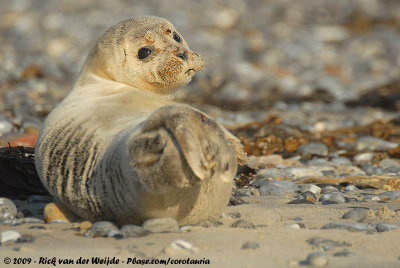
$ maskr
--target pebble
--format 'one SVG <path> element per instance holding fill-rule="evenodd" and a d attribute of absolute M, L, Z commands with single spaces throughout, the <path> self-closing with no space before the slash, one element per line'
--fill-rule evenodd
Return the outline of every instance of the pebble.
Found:
<path fill-rule="evenodd" d="M 238 220 L 233 223 L 232 223 L 231 227 L 238 228 L 250 229 L 254 229 L 256 228 L 254 224 L 251 222 L 244 220 Z"/>
<path fill-rule="evenodd" d="M 315 194 L 309 191 L 308 191 L 306 192 L 305 192 L 301 194 L 299 199 L 304 199 L 311 202 L 316 202 L 317 200 L 317 198 Z"/>
<path fill-rule="evenodd" d="M 328 148 L 325 144 L 318 142 L 311 142 L 311 143 L 300 145 L 297 151 L 297 152 L 303 156 L 303 157 L 322 156 L 327 156 L 328 154 Z"/>
<path fill-rule="evenodd" d="M 323 173 L 315 169 L 309 168 L 291 168 L 290 171 L 293 176 L 301 178 L 306 177 L 316 177 L 323 176 Z"/>
<path fill-rule="evenodd" d="M 48 229 L 44 226 L 40 225 L 34 225 L 36 226 L 31 226 L 27 229 L 33 229 L 44 230 Z"/>
<path fill-rule="evenodd" d="M 92 229 L 93 224 L 89 221 L 84 221 L 80 223 L 79 226 L 79 230 L 82 235 L 84 235 L 86 231 L 90 229 L 91 227 Z"/>
<path fill-rule="evenodd" d="M 347 247 L 352 246 L 352 244 L 344 241 L 337 241 L 320 237 L 313 237 L 307 240 L 307 241 L 310 245 L 315 247 L 320 250 L 327 251 L 334 249 L 336 247 Z"/>
<path fill-rule="evenodd" d="M 172 256 L 188 254 L 195 253 L 199 252 L 198 251 L 198 249 L 191 244 L 191 243 L 184 240 L 179 239 L 174 241 L 164 248 L 162 251 L 164 254 Z"/>
<path fill-rule="evenodd" d="M 24 223 L 32 223 L 41 224 L 45 224 L 45 221 L 44 220 L 32 217 L 27 217 L 23 219 Z"/>
<path fill-rule="evenodd" d="M 139 237 L 148 235 L 150 232 L 141 226 L 133 225 L 125 225 L 121 227 L 121 230 L 123 237 L 127 238 L 130 237 Z"/>
<path fill-rule="evenodd" d="M 368 209 L 366 208 L 354 208 L 344 214 L 342 217 L 344 219 L 351 219 L 357 222 L 360 222 L 364 220 L 368 215 Z"/>
<path fill-rule="evenodd" d="M 328 263 L 328 259 L 326 253 L 319 251 L 315 252 L 313 252 L 308 255 L 306 261 L 308 265 L 316 267 L 323 267 L 327 265 Z"/>
<path fill-rule="evenodd" d="M 364 196 L 364 200 L 379 201 L 381 201 L 381 199 L 378 195 L 372 194 L 368 194 Z"/>
<path fill-rule="evenodd" d="M 343 191 L 346 192 L 350 192 L 359 190 L 356 186 L 352 185 L 347 185 Z"/>
<path fill-rule="evenodd" d="M 24 223 L 22 219 L 16 218 L 11 218 L 13 219 L 9 219 L 2 221 L 2 224 L 6 225 L 15 226 L 20 225 Z"/>
<path fill-rule="evenodd" d="M 250 241 L 245 242 L 242 246 L 241 249 L 250 249 L 254 250 L 258 248 L 259 248 L 260 245 L 258 243 Z"/>
<path fill-rule="evenodd" d="M 345 250 L 338 252 L 337 252 L 332 256 L 337 257 L 346 257 L 352 254 L 351 252 L 345 249 Z"/>
<path fill-rule="evenodd" d="M 359 138 L 356 143 L 356 150 L 359 151 L 385 151 L 389 150 L 398 146 L 398 144 L 396 143 L 390 142 L 383 139 L 372 136 L 365 136 L 360 138 Z"/>
<path fill-rule="evenodd" d="M 22 235 L 18 232 L 13 230 L 7 230 L 2 232 L 1 231 L 0 238 L 0 242 L 3 243 L 10 241 L 17 241 L 21 236 Z"/>
<path fill-rule="evenodd" d="M 339 222 L 338 222 L 336 223 L 329 223 L 321 227 L 323 228 L 320 229 L 345 229 L 351 231 L 376 231 L 375 227 L 368 224 L 360 223 Z"/>
<path fill-rule="evenodd" d="M 240 212 L 231 212 L 229 213 L 224 213 L 223 212 L 222 217 L 232 219 L 236 219 L 241 218 L 241 216 Z"/>
<path fill-rule="evenodd" d="M 35 238 L 33 236 L 29 235 L 23 235 L 19 237 L 16 241 L 18 243 L 30 243 L 34 242 Z"/>
<path fill-rule="evenodd" d="M 334 192 L 338 192 L 339 190 L 335 187 L 328 185 L 329 186 L 325 186 L 322 190 L 321 192 L 322 194 L 326 194 Z"/>
<path fill-rule="evenodd" d="M 314 202 L 301 198 L 303 199 L 296 199 L 289 202 L 286 204 L 310 204 L 315 205 L 315 203 Z"/>
<path fill-rule="evenodd" d="M 13 201 L 7 198 L 0 198 L 0 222 L 4 222 L 3 221 L 12 219 L 16 217 L 18 212 L 16 207 Z"/>
<path fill-rule="evenodd" d="M 389 199 L 389 200 L 398 198 L 400 195 L 400 190 L 391 190 L 393 191 L 387 191 L 379 194 L 377 195 L 381 198 L 379 199 Z"/>
<path fill-rule="evenodd" d="M 349 158 L 341 157 L 335 157 L 330 160 L 331 163 L 338 166 L 351 166 L 352 164 L 351 160 L 347 159 Z"/>
<path fill-rule="evenodd" d="M 285 225 L 286 227 L 294 229 L 304 229 L 305 227 L 306 226 L 302 223 L 289 223 Z"/>
<path fill-rule="evenodd" d="M 363 153 L 355 155 L 353 159 L 356 164 L 360 164 L 364 162 L 369 162 L 369 164 L 372 160 L 374 156 L 374 153 L 368 152 L 367 153 Z"/>
<path fill-rule="evenodd" d="M 346 200 L 343 195 L 342 193 L 338 192 L 330 192 L 332 193 L 323 194 L 320 199 L 321 200 L 323 205 L 328 204 L 337 204 L 346 202 Z"/>
<path fill-rule="evenodd" d="M 300 186 L 300 191 L 303 193 L 307 192 L 311 192 L 315 194 L 316 195 L 321 193 L 321 188 L 313 184 L 304 184 Z"/>
<path fill-rule="evenodd" d="M 3 134 L 7 133 L 12 131 L 13 127 L 13 125 L 9 122 L 6 120 L 1 120 L 0 123 L 0 137 Z"/>
<path fill-rule="evenodd" d="M 378 232 L 385 232 L 391 230 L 392 230 L 400 228 L 400 226 L 387 223 L 378 223 L 378 225 L 377 223 L 375 227 L 377 231 Z"/>
<path fill-rule="evenodd" d="M 180 230 L 179 226 L 176 220 L 172 218 L 167 217 L 165 218 L 158 218 L 146 220 L 143 224 L 142 227 L 146 230 L 153 233 L 162 233 L 175 232 L 179 232 Z"/>
<path fill-rule="evenodd" d="M 79 217 L 72 212 L 70 210 L 60 203 L 50 203 L 45 206 L 44 211 L 44 218 L 47 223 L 53 222 L 53 223 L 57 221 L 59 222 L 63 222 L 70 223 L 75 221 L 79 219 Z"/>
<path fill-rule="evenodd" d="M 293 182 L 289 181 L 267 181 L 260 187 L 259 191 L 261 196 L 269 195 L 273 195 L 280 196 L 284 195 L 288 192 L 293 192 L 298 190 L 298 185 Z"/>
<path fill-rule="evenodd" d="M 91 227 L 85 235 L 85 236 L 96 237 L 110 237 L 119 233 L 120 233 L 118 227 L 111 222 L 105 221 L 99 221 L 94 223 L 93 223 L 92 227 Z"/>
<path fill-rule="evenodd" d="M 382 160 L 381 160 L 379 164 L 379 167 L 386 168 L 394 167 L 396 168 L 400 168 L 400 164 L 399 161 L 398 161 L 394 159 L 387 158 Z"/>

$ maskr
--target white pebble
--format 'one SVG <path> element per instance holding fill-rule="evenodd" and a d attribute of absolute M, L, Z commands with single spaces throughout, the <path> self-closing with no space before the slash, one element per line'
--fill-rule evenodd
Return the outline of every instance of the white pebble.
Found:
<path fill-rule="evenodd" d="M 173 241 L 173 242 L 163 249 L 163 253 L 167 255 L 171 255 L 171 256 L 187 254 L 194 253 L 198 252 L 198 249 L 194 247 L 191 243 L 183 240 L 178 239 L 178 240 Z"/>
<path fill-rule="evenodd" d="M 304 193 L 308 191 L 313 193 L 316 194 L 316 195 L 321 193 L 321 188 L 313 184 L 303 184 L 305 185 L 301 185 L 301 193 Z"/>
<path fill-rule="evenodd" d="M 8 231 L 3 231 L 1 234 L 1 243 L 4 243 L 8 241 L 15 241 L 20 237 L 21 237 L 20 233 L 17 232 L 12 230 L 6 230 Z"/>

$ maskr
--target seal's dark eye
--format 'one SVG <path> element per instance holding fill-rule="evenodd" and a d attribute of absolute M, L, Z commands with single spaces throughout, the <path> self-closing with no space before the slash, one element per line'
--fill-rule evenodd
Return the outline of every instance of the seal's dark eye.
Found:
<path fill-rule="evenodd" d="M 181 42 L 181 39 L 179 35 L 175 32 L 173 32 L 173 38 L 176 42 L 180 43 L 178 42 Z"/>
<path fill-rule="evenodd" d="M 145 47 L 138 50 L 137 58 L 138 57 L 140 59 L 144 59 L 150 55 L 152 51 L 148 48 Z"/>

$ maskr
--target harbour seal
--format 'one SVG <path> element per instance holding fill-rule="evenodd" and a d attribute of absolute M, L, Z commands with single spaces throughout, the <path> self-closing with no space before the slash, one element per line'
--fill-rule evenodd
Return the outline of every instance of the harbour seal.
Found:
<path fill-rule="evenodd" d="M 41 181 L 55 198 L 82 218 L 94 221 L 109 220 L 121 224 L 139 224 L 150 218 L 173 217 L 181 224 L 193 224 L 203 220 L 211 220 L 220 216 L 230 197 L 232 181 L 237 171 L 237 163 L 246 158 L 238 139 L 207 115 L 188 105 L 175 103 L 168 96 L 179 87 L 188 83 L 196 72 L 204 69 L 204 62 L 201 56 L 191 51 L 183 38 L 169 21 L 156 17 L 141 17 L 127 19 L 109 28 L 97 42 L 86 60 L 77 80 L 69 93 L 47 117 L 41 130 L 35 150 L 35 162 Z"/>

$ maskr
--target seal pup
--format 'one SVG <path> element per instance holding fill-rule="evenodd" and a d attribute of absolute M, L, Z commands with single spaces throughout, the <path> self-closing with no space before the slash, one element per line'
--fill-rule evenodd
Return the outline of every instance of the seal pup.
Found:
<path fill-rule="evenodd" d="M 72 89 L 59 105 L 48 115 L 41 130 L 35 150 L 35 163 L 41 180 L 50 193 L 64 205 L 82 218 L 94 221 L 109 220 L 121 224 L 140 224 L 148 218 L 173 217 L 181 224 L 194 224 L 202 220 L 213 220 L 220 216 L 230 197 L 232 181 L 237 171 L 237 163 L 245 161 L 246 156 L 238 139 L 207 115 L 190 106 L 173 102 L 169 96 L 179 87 L 188 83 L 196 72 L 204 69 L 204 62 L 201 56 L 191 51 L 182 36 L 169 21 L 156 17 L 141 17 L 127 19 L 111 27 L 99 39 L 90 53 Z"/>

